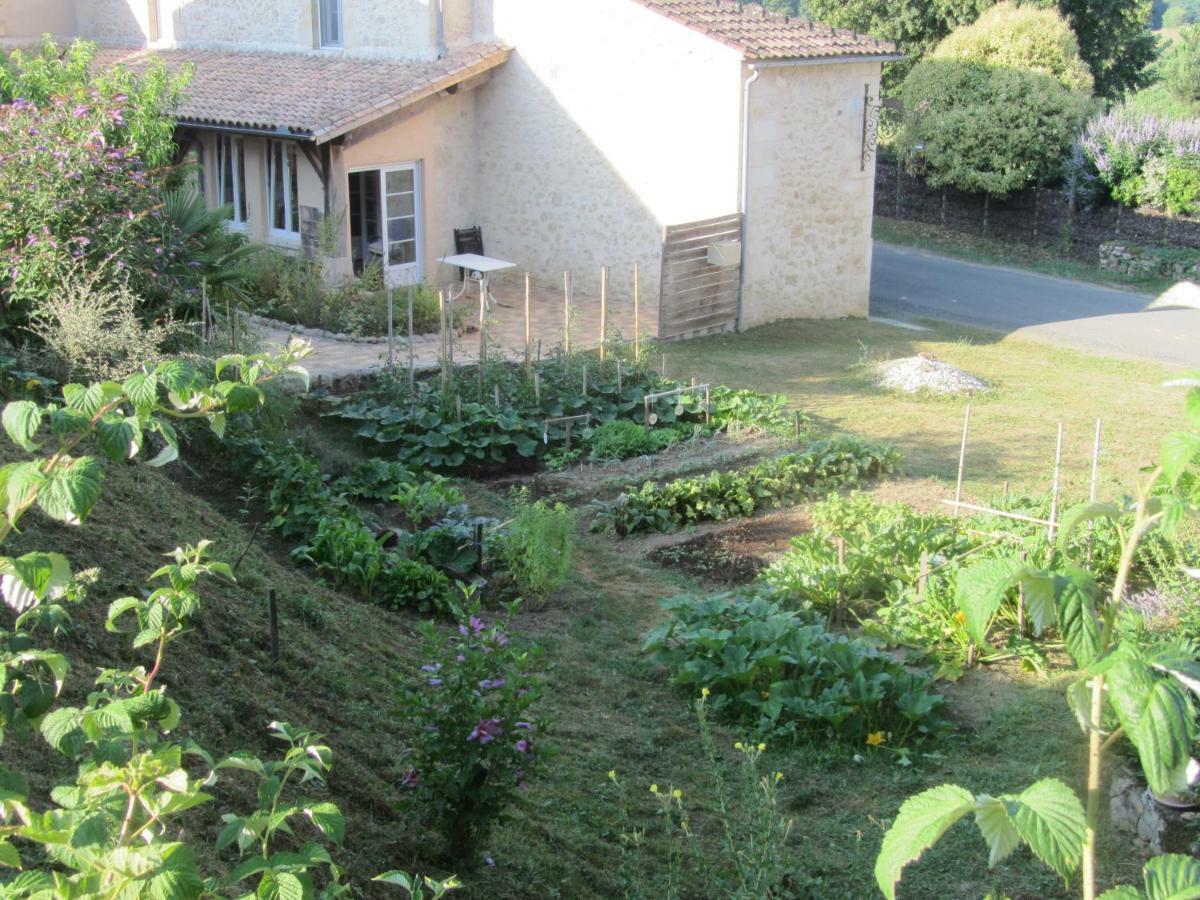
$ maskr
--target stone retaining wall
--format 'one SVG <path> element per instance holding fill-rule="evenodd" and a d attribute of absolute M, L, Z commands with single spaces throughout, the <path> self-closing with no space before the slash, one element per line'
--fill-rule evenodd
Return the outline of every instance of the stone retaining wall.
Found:
<path fill-rule="evenodd" d="M 1165 277 L 1175 281 L 1184 280 L 1200 280 L 1200 252 L 1180 249 L 1164 249 L 1160 247 L 1148 247 L 1116 241 L 1110 241 L 1099 245 L 1099 268 L 1132 276 L 1152 276 Z"/>

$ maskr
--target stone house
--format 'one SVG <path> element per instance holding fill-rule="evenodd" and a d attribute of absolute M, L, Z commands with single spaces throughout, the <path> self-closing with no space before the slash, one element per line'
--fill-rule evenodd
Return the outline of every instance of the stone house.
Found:
<path fill-rule="evenodd" d="M 0 0 L 0 37 L 23 44 L 43 33 L 96 40 L 105 63 L 192 65 L 195 74 L 179 114 L 181 144 L 201 163 L 206 200 L 232 209 L 231 224 L 253 239 L 296 252 L 325 254 L 335 271 L 348 272 L 379 259 L 390 283 L 447 282 L 456 274 L 437 260 L 454 251 L 454 228 L 481 226 L 487 255 L 508 259 L 544 283 L 558 283 L 569 269 L 581 291 L 596 290 L 601 265 L 612 267 L 614 297 L 628 291 L 629 271 L 638 264 L 643 300 L 659 302 L 666 337 L 756 325 L 786 317 L 864 316 L 868 305 L 874 167 L 871 163 L 881 63 L 896 57 L 890 44 L 774 14 L 736 0 Z"/>

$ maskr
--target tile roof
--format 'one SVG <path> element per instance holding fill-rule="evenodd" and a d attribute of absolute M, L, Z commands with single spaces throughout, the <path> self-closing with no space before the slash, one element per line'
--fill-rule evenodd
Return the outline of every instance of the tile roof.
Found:
<path fill-rule="evenodd" d="M 103 66 L 122 64 L 137 68 L 160 59 L 172 70 L 191 64 L 195 73 L 176 114 L 180 122 L 293 135 L 322 143 L 500 65 L 510 56 L 511 48 L 498 43 L 478 43 L 450 52 L 440 60 L 421 62 L 350 58 L 326 53 L 296 54 L 215 50 L 174 50 L 102 48 L 95 59 Z"/>
<path fill-rule="evenodd" d="M 749 60 L 835 60 L 841 57 L 898 57 L 893 44 L 849 31 L 816 24 L 802 17 L 791 17 L 767 12 L 763 6 L 734 0 L 634 0 L 642 5 L 698 31 L 739 51 Z"/>

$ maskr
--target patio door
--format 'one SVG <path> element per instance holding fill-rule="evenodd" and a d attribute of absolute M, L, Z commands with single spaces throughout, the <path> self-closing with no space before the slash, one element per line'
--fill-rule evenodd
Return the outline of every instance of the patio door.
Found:
<path fill-rule="evenodd" d="M 420 283 L 422 276 L 423 236 L 421 232 L 421 200 L 419 163 L 411 163 L 387 167 L 379 171 L 382 231 L 382 253 L 386 283 L 392 287 Z"/>

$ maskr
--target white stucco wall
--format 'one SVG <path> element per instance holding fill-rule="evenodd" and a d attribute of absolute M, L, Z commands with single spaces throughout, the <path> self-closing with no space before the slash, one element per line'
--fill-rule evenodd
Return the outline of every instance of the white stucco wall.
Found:
<path fill-rule="evenodd" d="M 477 90 L 461 90 L 455 94 L 430 100 L 417 112 L 390 117 L 371 127 L 352 131 L 341 150 L 336 181 L 344 186 L 344 173 L 354 169 L 368 169 L 415 162 L 419 163 L 423 216 L 420 224 L 421 276 L 425 281 L 444 282 L 454 278 L 454 271 L 438 266 L 437 258 L 454 253 L 453 228 L 472 225 L 476 220 L 476 162 L 485 151 L 475 145 L 474 136 Z M 349 221 L 342 224 L 345 242 L 349 241 Z"/>
<path fill-rule="evenodd" d="M 639 262 L 648 299 L 657 298 L 661 256 L 661 227 L 737 211 L 741 54 L 628 0 L 493 0 L 491 31 L 516 48 L 512 57 L 480 92 L 476 140 L 479 158 L 479 210 L 487 254 L 507 258 L 545 282 L 560 284 L 562 270 L 571 269 L 580 290 L 596 291 L 601 265 L 610 265 L 615 297 L 629 292 L 631 266 Z"/>
<path fill-rule="evenodd" d="M 750 327 L 781 318 L 867 316 L 870 273 L 874 165 L 860 169 L 864 84 L 870 84 L 872 95 L 878 97 L 879 63 L 845 63 L 764 69 L 752 88 L 742 327 Z"/>
<path fill-rule="evenodd" d="M 75 0 L 75 17 L 79 36 L 100 41 L 135 44 L 145 43 L 150 38 L 150 4 L 145 0 Z"/>
<path fill-rule="evenodd" d="M 73 35 L 76 30 L 74 0 L 0 0 L 0 37 L 14 39 L 38 37 L 44 34 L 59 36 Z"/>

